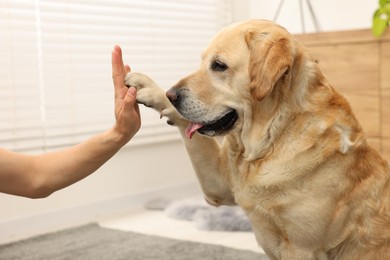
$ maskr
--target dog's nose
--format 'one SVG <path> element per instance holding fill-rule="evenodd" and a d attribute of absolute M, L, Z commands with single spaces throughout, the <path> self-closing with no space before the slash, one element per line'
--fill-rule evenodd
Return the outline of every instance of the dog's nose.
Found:
<path fill-rule="evenodd" d="M 179 100 L 179 96 L 175 90 L 169 89 L 166 93 L 167 98 L 169 99 L 171 103 L 175 106 L 178 104 Z"/>

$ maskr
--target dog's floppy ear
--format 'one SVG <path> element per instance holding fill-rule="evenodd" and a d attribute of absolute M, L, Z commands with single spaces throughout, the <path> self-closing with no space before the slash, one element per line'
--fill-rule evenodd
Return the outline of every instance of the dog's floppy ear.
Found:
<path fill-rule="evenodd" d="M 249 64 L 250 88 L 251 93 L 257 100 L 261 100 L 270 93 L 277 82 L 284 74 L 289 72 L 293 62 L 293 58 L 291 46 L 291 42 L 288 39 L 284 38 L 273 40 L 269 34 L 261 34 L 252 32 L 248 32 L 246 36 L 246 41 L 250 50 Z"/>

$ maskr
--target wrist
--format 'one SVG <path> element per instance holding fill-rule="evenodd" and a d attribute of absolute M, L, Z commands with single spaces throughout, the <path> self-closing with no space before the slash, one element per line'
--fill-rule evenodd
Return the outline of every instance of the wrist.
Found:
<path fill-rule="evenodd" d="M 108 139 L 109 142 L 114 144 L 120 148 L 121 147 L 128 143 L 132 137 L 133 136 L 128 133 L 129 132 L 125 133 L 124 132 L 119 130 L 115 125 L 114 127 L 107 131 Z"/>

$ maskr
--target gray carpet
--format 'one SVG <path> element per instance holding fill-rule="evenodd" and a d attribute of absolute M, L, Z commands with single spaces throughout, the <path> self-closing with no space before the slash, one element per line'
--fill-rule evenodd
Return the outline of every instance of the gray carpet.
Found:
<path fill-rule="evenodd" d="M 192 242 L 178 240 L 129 232 L 121 231 L 99 227 L 97 224 L 88 224 L 88 225 L 48 234 L 9 244 L 0 245 L 0 260 L 50 260 L 99 260 L 103 259 L 112 260 L 151 260 L 155 259 L 162 260 L 215 260 L 219 259 L 228 260 L 263 260 L 267 259 L 264 255 L 246 250 L 239 250 L 222 246 Z"/>

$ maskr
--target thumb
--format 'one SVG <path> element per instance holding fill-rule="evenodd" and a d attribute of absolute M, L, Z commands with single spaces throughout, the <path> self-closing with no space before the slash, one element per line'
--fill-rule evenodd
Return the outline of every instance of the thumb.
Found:
<path fill-rule="evenodd" d="M 130 106 L 132 107 L 136 101 L 137 91 L 134 87 L 129 87 L 129 89 L 128 89 L 124 98 L 124 103 L 126 103 L 125 106 Z"/>
<path fill-rule="evenodd" d="M 136 112 L 138 115 L 139 113 L 139 109 L 138 104 L 136 101 L 137 94 L 137 90 L 133 87 L 129 87 L 123 100 L 122 113 L 126 114 Z"/>

